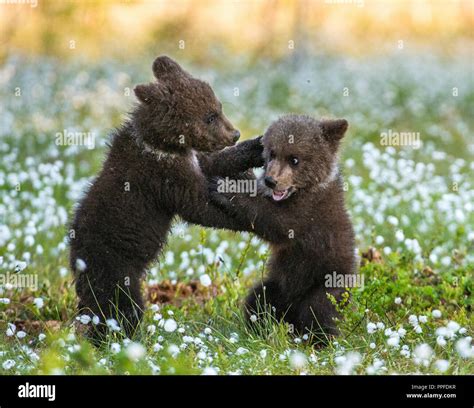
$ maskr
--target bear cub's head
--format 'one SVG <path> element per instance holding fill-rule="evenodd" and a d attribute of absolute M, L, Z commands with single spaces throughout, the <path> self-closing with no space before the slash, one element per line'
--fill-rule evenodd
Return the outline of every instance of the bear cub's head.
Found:
<path fill-rule="evenodd" d="M 272 123 L 265 133 L 263 138 L 265 166 L 264 183 L 274 201 L 284 201 L 300 190 L 315 191 L 325 187 L 337 177 L 338 165 L 337 155 L 339 144 L 348 127 L 348 123 L 345 119 L 327 120 L 317 120 L 305 115 L 287 115 Z"/>
<path fill-rule="evenodd" d="M 200 151 L 208 151 L 219 150 L 227 146 L 233 145 L 240 138 L 240 132 L 234 128 L 223 112 L 222 105 L 215 95 L 211 87 L 206 83 L 193 77 L 187 72 L 181 68 L 179 64 L 167 56 L 160 56 L 154 61 L 152 69 L 157 81 L 146 84 L 138 85 L 133 89 L 140 103 L 134 114 L 135 125 L 143 141 L 155 148 L 166 150 L 181 150 L 194 149 Z"/>

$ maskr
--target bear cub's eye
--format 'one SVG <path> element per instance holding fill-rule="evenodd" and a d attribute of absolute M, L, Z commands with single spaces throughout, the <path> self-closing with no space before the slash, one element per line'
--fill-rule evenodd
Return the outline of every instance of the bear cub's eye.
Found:
<path fill-rule="evenodd" d="M 211 124 L 216 120 L 218 115 L 215 113 L 211 113 L 206 116 L 205 121 L 207 124 Z"/>
<path fill-rule="evenodd" d="M 297 157 L 293 156 L 292 155 L 289 159 L 290 163 L 294 166 L 298 165 L 299 161 L 299 159 Z"/>

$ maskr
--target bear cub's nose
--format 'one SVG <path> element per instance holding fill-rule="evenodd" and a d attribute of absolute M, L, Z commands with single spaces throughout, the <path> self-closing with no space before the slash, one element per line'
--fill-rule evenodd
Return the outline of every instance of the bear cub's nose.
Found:
<path fill-rule="evenodd" d="M 264 181 L 266 186 L 273 189 L 276 185 L 277 184 L 275 180 L 270 176 L 265 176 Z"/>
<path fill-rule="evenodd" d="M 238 130 L 234 130 L 233 135 L 233 141 L 236 142 L 239 140 L 240 136 L 240 131 Z"/>

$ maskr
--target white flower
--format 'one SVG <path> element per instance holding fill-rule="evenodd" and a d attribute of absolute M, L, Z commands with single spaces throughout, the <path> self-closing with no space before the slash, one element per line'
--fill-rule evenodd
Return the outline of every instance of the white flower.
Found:
<path fill-rule="evenodd" d="M 113 354 L 116 354 L 120 352 L 121 351 L 121 347 L 119 343 L 118 343 L 115 342 L 110 345 L 110 349 Z"/>
<path fill-rule="evenodd" d="M 202 374 L 203 375 L 218 375 L 218 373 L 216 369 L 212 367 L 207 367 L 203 369 Z"/>
<path fill-rule="evenodd" d="M 131 360 L 133 361 L 137 361 L 144 357 L 146 353 L 146 349 L 145 348 L 142 344 L 136 342 L 132 342 L 127 346 L 126 353 L 127 357 Z"/>
<path fill-rule="evenodd" d="M 307 359 L 306 355 L 298 351 L 294 351 L 290 356 L 289 358 L 289 362 L 291 367 L 296 370 L 300 370 L 304 368 L 305 367 L 307 363 Z"/>
<path fill-rule="evenodd" d="M 0 298 L 0 304 L 10 304 L 10 299 L 8 298 Z"/>
<path fill-rule="evenodd" d="M 157 304 L 153 304 L 150 306 L 150 310 L 155 313 L 159 311 L 159 306 Z"/>
<path fill-rule="evenodd" d="M 474 346 L 471 345 L 471 341 L 472 341 L 471 337 L 460 338 L 456 343 L 456 350 L 461 357 L 464 358 L 470 358 L 474 357 Z"/>
<path fill-rule="evenodd" d="M 156 330 L 156 326 L 154 325 L 148 325 L 147 328 L 147 332 L 151 334 L 152 335 L 154 334 Z"/>
<path fill-rule="evenodd" d="M 212 333 L 212 329 L 208 327 L 207 326 L 204 330 L 204 332 L 206 335 L 210 335 Z"/>
<path fill-rule="evenodd" d="M 367 325 L 367 332 L 370 334 L 374 333 L 375 331 L 376 333 L 377 327 L 374 323 L 370 322 Z"/>
<path fill-rule="evenodd" d="M 8 323 L 6 333 L 7 336 L 10 337 L 14 335 L 16 331 L 16 326 L 14 324 L 10 323 Z"/>
<path fill-rule="evenodd" d="M 207 287 L 211 285 L 212 283 L 212 281 L 209 275 L 208 274 L 204 274 L 200 276 L 200 283 L 205 287 Z"/>
<path fill-rule="evenodd" d="M 360 354 L 356 352 L 349 352 L 346 356 L 338 356 L 342 358 L 336 358 L 335 361 L 337 365 L 336 372 L 339 375 L 350 375 L 353 371 L 356 366 L 359 365 L 362 359 Z"/>
<path fill-rule="evenodd" d="M 419 316 L 418 315 L 418 319 L 420 323 L 427 323 L 428 319 L 427 316 L 423 315 Z"/>
<path fill-rule="evenodd" d="M 87 266 L 84 260 L 78 258 L 75 263 L 76 269 L 80 272 L 82 272 L 86 270 Z"/>
<path fill-rule="evenodd" d="M 455 333 L 460 329 L 460 325 L 457 322 L 453 321 L 449 321 L 447 325 L 447 328 Z"/>
<path fill-rule="evenodd" d="M 404 240 L 405 238 L 404 234 L 402 230 L 397 230 L 395 236 L 396 240 L 400 242 Z"/>
<path fill-rule="evenodd" d="M 406 334 L 408 332 L 402 327 L 400 328 L 399 328 L 397 332 L 399 336 L 399 337 L 403 338 Z"/>
<path fill-rule="evenodd" d="M 366 370 L 367 374 L 371 375 L 375 374 L 379 371 L 385 370 L 384 369 L 384 361 L 377 358 L 374 358 L 374 360 L 373 364 L 368 367 L 367 368 Z"/>
<path fill-rule="evenodd" d="M 441 311 L 437 309 L 436 309 L 432 311 L 432 317 L 435 318 L 440 318 L 442 315 Z"/>
<path fill-rule="evenodd" d="M 443 372 L 447 371 L 449 367 L 449 361 L 445 360 L 438 360 L 435 362 L 435 366 L 438 371 Z"/>
<path fill-rule="evenodd" d="M 41 309 L 44 305 L 44 300 L 40 297 L 36 298 L 33 301 L 35 305 L 38 309 Z"/>
<path fill-rule="evenodd" d="M 176 358 L 178 355 L 180 351 L 179 347 L 176 345 L 175 344 L 171 344 L 167 349 L 168 354 L 169 354 L 174 358 Z"/>
<path fill-rule="evenodd" d="M 418 364 L 422 364 L 426 366 L 428 366 L 430 358 L 431 358 L 433 354 L 433 350 L 432 349 L 428 344 L 424 343 L 423 344 L 417 345 L 414 350 L 415 363 Z"/>
<path fill-rule="evenodd" d="M 16 335 L 19 339 L 21 339 L 25 337 L 26 337 L 27 333 L 23 331 L 18 331 Z"/>
<path fill-rule="evenodd" d="M 259 352 L 261 353 L 259 353 L 261 358 L 264 359 L 266 358 L 267 354 L 267 350 L 264 349 Z"/>
<path fill-rule="evenodd" d="M 402 303 L 402 299 L 400 297 L 396 297 L 398 298 L 395 298 L 395 304 L 400 305 Z"/>
<path fill-rule="evenodd" d="M 239 347 L 236 351 L 236 355 L 242 355 L 248 353 L 249 350 L 243 347 Z"/>
<path fill-rule="evenodd" d="M 399 338 L 398 333 L 393 333 L 389 339 L 387 340 L 387 344 L 392 347 L 395 347 L 399 345 Z"/>
<path fill-rule="evenodd" d="M 152 348 L 154 352 L 158 352 L 164 348 L 161 344 L 157 343 L 155 343 Z"/>
<path fill-rule="evenodd" d="M 16 364 L 15 360 L 9 359 L 5 361 L 4 361 L 2 365 L 3 369 L 5 370 L 9 370 L 15 366 Z"/>
<path fill-rule="evenodd" d="M 448 266 L 451 264 L 451 258 L 448 256 L 446 256 L 441 259 L 441 263 L 442 265 L 447 267 Z"/>
<path fill-rule="evenodd" d="M 20 272 L 27 268 L 27 263 L 22 261 L 18 261 L 15 266 L 15 270 L 16 272 Z"/>
<path fill-rule="evenodd" d="M 375 243 L 378 245 L 380 245 L 384 243 L 384 239 L 383 236 L 378 235 L 375 240 Z"/>
<path fill-rule="evenodd" d="M 372 342 L 372 344 L 371 342 L 369 346 L 371 349 L 375 349 L 376 348 L 376 344 Z"/>
<path fill-rule="evenodd" d="M 106 323 L 110 330 L 115 331 L 120 331 L 121 329 L 116 320 L 114 319 L 108 319 L 107 318 Z"/>
<path fill-rule="evenodd" d="M 79 315 L 78 319 L 81 323 L 85 325 L 89 324 L 92 319 L 91 318 L 89 315 L 84 314 L 80 316 Z"/>
<path fill-rule="evenodd" d="M 384 332 L 385 336 L 391 336 L 393 332 L 391 328 L 387 328 Z"/>
<path fill-rule="evenodd" d="M 385 255 L 387 255 L 391 254 L 392 250 L 390 247 L 387 246 L 383 248 L 383 251 Z"/>
<path fill-rule="evenodd" d="M 99 316 L 95 315 L 94 315 L 92 319 L 92 323 L 95 325 L 99 324 L 100 320 Z"/>
<path fill-rule="evenodd" d="M 442 347 L 446 346 L 447 343 L 444 337 L 442 336 L 438 336 L 436 340 L 438 345 Z"/>
<path fill-rule="evenodd" d="M 46 337 L 47 336 L 43 333 L 40 333 L 38 336 L 39 341 L 43 341 Z"/>
<path fill-rule="evenodd" d="M 394 216 L 391 216 L 391 215 L 387 217 L 387 220 L 391 225 L 396 226 L 399 224 L 399 220 Z"/>
<path fill-rule="evenodd" d="M 253 314 L 250 316 L 250 320 L 253 322 L 256 322 L 257 320 L 257 316 Z"/>
<path fill-rule="evenodd" d="M 379 322 L 376 324 L 377 328 L 377 329 L 382 330 L 385 328 L 385 324 L 383 322 Z"/>
<path fill-rule="evenodd" d="M 164 324 L 164 330 L 167 332 L 174 332 L 177 328 L 177 324 L 175 320 L 173 319 L 167 319 Z"/>
<path fill-rule="evenodd" d="M 418 324 L 418 319 L 416 315 L 410 315 L 408 319 L 409 322 L 412 326 L 416 327 Z"/>

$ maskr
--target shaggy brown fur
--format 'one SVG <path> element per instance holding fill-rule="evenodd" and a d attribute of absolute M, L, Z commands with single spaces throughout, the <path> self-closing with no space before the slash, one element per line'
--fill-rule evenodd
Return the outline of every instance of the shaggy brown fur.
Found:
<path fill-rule="evenodd" d="M 331 120 L 319 121 L 307 116 L 288 115 L 273 123 L 266 132 L 263 139 L 264 146 L 265 172 L 259 194 L 255 197 L 245 194 L 220 194 L 216 192 L 217 186 L 211 187 L 213 201 L 240 222 L 240 230 L 252 231 L 270 243 L 271 251 L 268 276 L 254 287 L 245 302 L 247 316 L 258 315 L 272 310 L 278 319 L 283 319 L 291 324 L 296 332 L 300 334 L 309 330 L 323 339 L 328 335 L 333 335 L 337 333 L 333 318 L 337 316 L 336 309 L 328 299 L 327 293 L 340 300 L 345 287 L 326 287 L 326 276 L 335 272 L 344 276 L 356 273 L 353 228 L 344 204 L 342 181 L 337 165 L 337 150 L 348 125 L 345 120 Z"/>
<path fill-rule="evenodd" d="M 102 323 L 94 330 L 96 338 L 105 332 L 104 319 L 114 318 L 122 325 L 127 335 L 132 335 L 142 315 L 141 279 L 147 266 L 158 257 L 165 243 L 173 218 L 178 215 L 187 221 L 211 226 L 228 227 L 228 216 L 209 203 L 206 175 L 234 175 L 251 167 L 262 165 L 262 148 L 259 138 L 208 155 L 201 152 L 215 151 L 234 144 L 239 135 L 222 112 L 222 106 L 209 85 L 194 78 L 168 57 L 158 57 L 153 64 L 153 72 L 158 81 L 136 87 L 135 92 L 140 102 L 124 125 L 114 133 L 108 154 L 102 170 L 77 208 L 71 225 L 70 240 L 70 264 L 74 273 L 81 312 L 98 315 Z"/>

